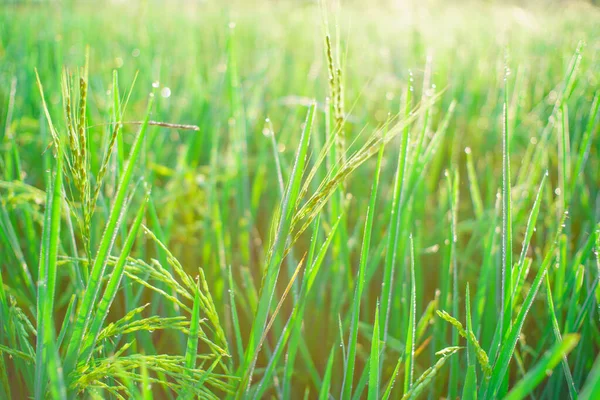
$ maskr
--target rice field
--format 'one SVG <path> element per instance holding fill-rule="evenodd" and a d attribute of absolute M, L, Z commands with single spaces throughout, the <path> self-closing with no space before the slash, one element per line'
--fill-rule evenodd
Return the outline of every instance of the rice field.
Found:
<path fill-rule="evenodd" d="M 49 2 L 0 4 L 0 399 L 497 399 L 599 399 L 600 391 L 600 9 L 588 3 L 540 2 L 520 6 L 493 2 L 430 2 L 242 1 L 147 1 L 121 2 Z"/>

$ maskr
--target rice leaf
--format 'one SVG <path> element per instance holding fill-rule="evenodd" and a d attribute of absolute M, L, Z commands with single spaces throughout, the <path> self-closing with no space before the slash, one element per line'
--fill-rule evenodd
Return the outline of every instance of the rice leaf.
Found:
<path fill-rule="evenodd" d="M 356 350 L 358 338 L 358 328 L 360 316 L 361 301 L 363 296 L 365 281 L 367 261 L 368 260 L 372 233 L 375 208 L 384 147 L 381 146 L 378 157 L 375 175 L 373 181 L 368 209 L 364 227 L 364 231 L 358 272 L 356 282 L 355 294 L 352 307 L 351 328 L 348 344 L 348 356 L 344 371 L 344 380 L 341 397 L 343 399 L 350 399 L 351 397 L 355 363 L 356 359 Z"/>
<path fill-rule="evenodd" d="M 148 105 L 144 123 L 140 128 L 134 142 L 126 165 L 118 186 L 111 209 L 109 218 L 107 223 L 95 258 L 90 273 L 89 280 L 79 306 L 71 339 L 68 346 L 64 364 L 65 373 L 67 377 L 77 364 L 80 356 L 82 342 L 87 332 L 90 322 L 92 311 L 101 287 L 100 283 L 103 279 L 108 257 L 111 251 L 123 217 L 126 211 L 126 195 L 133 176 L 133 172 L 141 152 L 153 103 L 153 96 L 151 96 Z"/>
<path fill-rule="evenodd" d="M 377 306 L 375 315 L 373 335 L 371 344 L 371 348 L 369 368 L 369 379 L 368 400 L 375 400 L 379 398 L 380 372 L 380 352 L 379 339 L 380 335 L 379 330 L 379 306 Z"/>
<path fill-rule="evenodd" d="M 553 348 L 547 352 L 541 360 L 533 367 L 529 371 L 511 390 L 506 397 L 507 400 L 515 400 L 525 398 L 538 385 L 547 377 L 548 371 L 552 371 L 557 364 L 576 346 L 579 340 L 579 335 L 575 334 L 567 334 L 561 342 L 557 342 Z"/>
<path fill-rule="evenodd" d="M 411 281 L 410 302 L 410 307 L 409 320 L 407 326 L 408 330 L 406 336 L 407 337 L 405 351 L 405 369 L 404 392 L 406 393 L 410 391 L 413 383 L 414 361 L 415 343 L 415 325 L 416 303 L 416 293 L 415 270 L 415 262 L 414 243 L 412 235 L 410 236 L 411 254 L 411 264 L 410 277 Z"/>
<path fill-rule="evenodd" d="M 325 372 L 323 379 L 323 382 L 320 388 L 319 395 L 319 400 L 327 400 L 329 397 L 329 393 L 331 382 L 333 366 L 334 361 L 335 349 L 336 346 L 334 345 L 331 350 L 329 355 Z"/>
<path fill-rule="evenodd" d="M 564 222 L 564 215 L 555 238 L 540 267 L 525 299 L 506 338 L 501 345 L 498 358 L 495 362 L 492 370 L 492 374 L 489 381 L 484 383 L 480 389 L 480 394 L 487 398 L 496 396 L 507 371 L 511 359 L 515 349 L 516 344 L 526 317 L 541 285 L 546 272 L 552 261 L 559 237 L 562 231 L 562 227 Z"/>
<path fill-rule="evenodd" d="M 238 393 L 238 399 L 247 390 L 250 382 L 252 370 L 260 339 L 263 335 L 266 324 L 271 303 L 274 293 L 279 271 L 279 266 L 282 260 L 294 212 L 294 208 L 299 193 L 302 174 L 304 167 L 316 107 L 313 102 L 308 112 L 303 133 L 297 153 L 295 162 L 282 204 L 280 218 L 276 235 L 268 255 L 267 266 L 264 271 L 259 303 L 254 320 L 248 344 L 246 348 L 245 359 L 241 369 L 243 376 Z"/>

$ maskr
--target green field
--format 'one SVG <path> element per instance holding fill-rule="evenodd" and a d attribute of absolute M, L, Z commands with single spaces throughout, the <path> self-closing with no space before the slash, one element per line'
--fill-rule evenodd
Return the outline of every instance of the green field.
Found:
<path fill-rule="evenodd" d="M 362 2 L 261 1 L 0 3 L 0 399 L 258 399 L 600 399 L 600 9 L 585 3 L 545 2 L 523 8 L 494 2 Z"/>

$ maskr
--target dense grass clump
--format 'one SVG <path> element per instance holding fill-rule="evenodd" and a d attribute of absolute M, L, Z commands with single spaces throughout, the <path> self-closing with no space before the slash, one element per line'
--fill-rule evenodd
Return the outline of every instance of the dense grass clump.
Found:
<path fill-rule="evenodd" d="M 541 10 L 479 4 L 365 8 L 355 4 L 340 8 L 318 3 L 272 2 L 223 6 L 218 2 L 170 4 L 138 2 L 94 8 L 87 4 L 10 6 L 0 12 L 0 398 L 241 398 L 397 399 L 420 398 L 600 398 L 600 127 L 600 10 L 583 5 Z"/>

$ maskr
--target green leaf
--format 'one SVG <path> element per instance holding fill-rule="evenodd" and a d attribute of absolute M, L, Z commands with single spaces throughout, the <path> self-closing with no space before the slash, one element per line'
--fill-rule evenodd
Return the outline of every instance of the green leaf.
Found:
<path fill-rule="evenodd" d="M 512 216 L 511 193 L 510 158 L 510 142 L 508 98 L 508 73 L 507 71 L 504 80 L 503 128 L 502 143 L 502 231 L 502 301 L 500 325 L 501 339 L 505 338 L 510 329 L 512 320 L 512 290 L 513 286 L 512 257 Z M 508 71 L 508 66 L 504 68 Z"/>
<path fill-rule="evenodd" d="M 579 395 L 579 400 L 590 400 L 597 399 L 600 395 L 600 355 L 596 359 Z"/>
<path fill-rule="evenodd" d="M 469 365 L 467 368 L 467 372 L 463 389 L 462 400 L 477 400 L 477 384 L 476 365 Z"/>
<path fill-rule="evenodd" d="M 506 338 L 502 343 L 498 358 L 494 364 L 491 378 L 482 387 L 480 390 L 484 398 L 495 397 L 505 376 L 517 342 L 526 317 L 541 285 L 544 277 L 553 259 L 555 250 L 561 233 L 565 217 L 563 216 L 557 233 L 554 240 L 541 265 L 526 297 Z"/>
<path fill-rule="evenodd" d="M 47 378 L 50 378 L 50 391 L 55 399 L 61 399 L 66 398 L 66 389 L 60 361 L 54 335 L 54 309 L 57 273 L 57 261 L 60 237 L 62 176 L 62 155 L 58 153 L 53 179 L 49 179 L 50 186 L 48 186 L 42 238 L 42 245 L 40 251 L 40 260 L 38 274 L 37 330 L 36 353 L 35 382 L 34 395 L 36 400 L 46 398 L 46 388 Z"/>
<path fill-rule="evenodd" d="M 556 342 L 559 343 L 563 342 L 563 340 L 558 323 L 555 311 L 552 295 L 549 277 L 546 274 L 546 287 L 547 301 L 549 313 L 551 319 Z M 573 400 L 577 400 L 577 393 L 574 382 L 572 377 L 570 368 L 565 354 L 562 360 L 563 371 L 568 384 L 570 397 Z"/>
<path fill-rule="evenodd" d="M 563 338 L 562 342 L 557 342 L 553 348 L 547 352 L 541 360 L 518 382 L 515 385 L 505 398 L 507 400 L 517 400 L 525 398 L 528 395 L 542 382 L 555 367 L 577 344 L 579 340 L 579 335 L 575 334 L 568 334 Z"/>
<path fill-rule="evenodd" d="M 477 375 L 476 366 L 474 359 L 477 353 L 476 349 L 476 345 L 472 339 L 476 339 L 473 331 L 471 317 L 470 295 L 469 284 L 467 283 L 465 300 L 466 314 L 466 332 L 468 336 L 467 345 L 467 372 L 463 389 L 462 400 L 477 400 Z"/>
<path fill-rule="evenodd" d="M 372 339 L 369 366 L 369 379 L 368 400 L 377 400 L 379 397 L 380 371 L 380 365 L 379 326 L 379 305 L 377 305 L 374 322 L 374 327 Z"/>
<path fill-rule="evenodd" d="M 363 241 L 361 247 L 361 253 L 356 283 L 355 293 L 352 306 L 351 323 L 351 329 L 348 343 L 348 353 L 347 362 L 344 371 L 344 381 L 342 389 L 342 399 L 349 399 L 351 398 L 355 366 L 361 303 L 365 286 L 365 279 L 367 262 L 369 254 L 373 225 L 374 214 L 377 196 L 384 147 L 382 145 L 379 151 L 375 173 L 371 190 L 371 194 L 364 227 Z"/>
<path fill-rule="evenodd" d="M 307 300 L 313 286 L 318 273 L 339 225 L 341 219 L 338 219 L 329 234 L 312 263 L 307 269 L 304 275 L 301 291 L 288 322 L 285 326 L 278 342 L 277 347 L 273 353 L 262 378 L 258 386 L 254 395 L 259 398 L 268 387 L 268 383 L 272 381 L 272 376 L 284 350 L 286 344 L 289 342 L 287 350 L 287 357 L 284 374 L 285 382 L 289 383 L 283 387 L 283 391 L 284 397 L 289 396 L 290 387 L 289 382 L 291 380 L 294 370 L 294 364 L 298 348 L 303 339 L 301 328 Z M 319 226 L 319 218 L 317 217 L 309 258 L 311 258 L 315 250 Z"/>
<path fill-rule="evenodd" d="M 413 380 L 414 363 L 415 341 L 415 330 L 416 298 L 415 264 L 414 243 L 412 235 L 410 236 L 411 254 L 411 264 L 410 277 L 411 281 L 410 304 L 409 320 L 407 326 L 405 354 L 406 359 L 405 364 L 405 369 L 404 392 L 407 393 L 412 388 Z"/>
<path fill-rule="evenodd" d="M 145 209 L 149 199 L 149 193 L 140 206 L 126 239 L 118 259 L 111 274 L 103 295 L 99 303 L 82 348 L 81 359 L 88 362 L 93 352 L 99 335 L 121 283 L 124 274 L 125 264 L 135 241 L 144 216 Z"/>
<path fill-rule="evenodd" d="M 398 360 L 395 367 L 389 382 L 383 395 L 382 400 L 388 400 L 390 397 L 395 381 L 400 370 L 400 366 L 401 366 L 403 360 L 403 356 L 401 355 L 398 359 Z"/>
<path fill-rule="evenodd" d="M 514 286 L 512 292 L 512 301 L 514 306 L 517 299 L 517 296 L 521 291 L 526 278 L 527 268 L 525 268 L 526 258 L 529 248 L 532 236 L 535 231 L 535 227 L 539 213 L 544 186 L 548 175 L 546 171 L 543 177 L 538 189 L 536 197 L 527 222 L 525 234 L 523 241 L 522 248 L 516 268 L 516 272 L 514 275 L 517 281 L 513 281 Z"/>
<path fill-rule="evenodd" d="M 319 400 L 328 400 L 329 396 L 329 393 L 331 382 L 335 351 L 337 346 L 335 344 L 330 351 L 324 376 L 322 384 L 320 388 L 319 395 Z"/>
<path fill-rule="evenodd" d="M 68 376 L 78 363 L 81 345 L 89 327 L 93 309 L 99 293 L 107 262 L 122 220 L 122 216 L 126 213 L 127 207 L 125 200 L 133 176 L 133 172 L 141 152 L 146 134 L 154 97 L 152 95 L 149 100 L 145 118 L 134 141 L 127 163 L 119 182 L 110 213 L 96 256 L 94 260 L 87 285 L 79 306 L 72 335 L 65 358 L 65 374 Z"/>
<path fill-rule="evenodd" d="M 393 286 L 394 272 L 396 264 L 397 251 L 400 233 L 399 230 L 403 212 L 402 208 L 403 200 L 402 195 L 405 184 L 405 176 L 407 171 L 408 149 L 410 138 L 410 123 L 406 123 L 402 132 L 395 176 L 394 181 L 393 194 L 390 211 L 389 232 L 387 239 L 387 249 L 384 267 L 384 271 L 381 294 L 381 318 L 382 338 L 385 343 L 387 337 L 393 292 Z M 412 104 L 411 101 L 412 94 L 411 87 L 407 86 L 406 93 L 404 113 L 405 118 L 409 119 Z"/>
<path fill-rule="evenodd" d="M 315 114 L 316 106 L 313 102 L 309 109 L 291 175 L 282 204 L 279 222 L 276 235 L 268 255 L 267 266 L 264 271 L 259 303 L 253 323 L 248 344 L 246 348 L 245 359 L 240 370 L 243 377 L 238 390 L 237 398 L 241 398 L 242 394 L 247 391 L 254 368 L 253 362 L 256 358 L 256 353 L 267 322 L 272 299 L 275 291 L 280 266 L 286 246 L 287 239 L 290 233 L 291 224 L 300 189 L 301 180 L 304 169 L 310 136 Z"/>
<path fill-rule="evenodd" d="M 231 314 L 234 331 L 235 339 L 237 354 L 240 359 L 243 357 L 243 344 L 241 335 L 241 331 L 238 316 L 237 309 L 235 301 L 235 288 L 232 277 L 231 266 L 228 269 L 229 296 L 229 298 L 231 309 Z"/>

